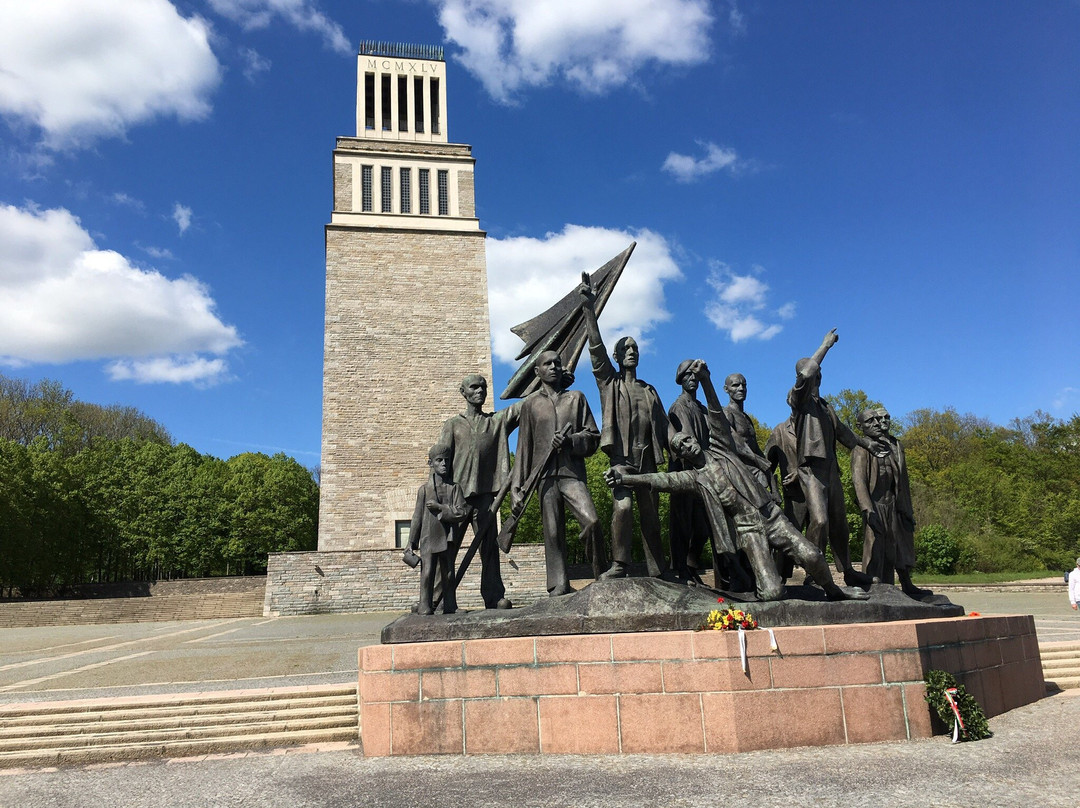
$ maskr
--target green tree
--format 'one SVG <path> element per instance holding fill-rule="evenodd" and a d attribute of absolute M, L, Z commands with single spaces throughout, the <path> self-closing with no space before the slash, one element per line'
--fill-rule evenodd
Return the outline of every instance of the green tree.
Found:
<path fill-rule="evenodd" d="M 229 538 L 225 546 L 225 556 L 229 563 L 242 569 L 244 573 L 265 569 L 267 554 L 273 551 L 309 550 L 317 547 L 318 490 L 311 472 L 282 453 L 269 457 L 261 453 L 245 453 L 231 458 L 227 463 L 228 475 L 223 489 L 230 508 Z"/>
<path fill-rule="evenodd" d="M 846 388 L 837 393 L 824 396 L 836 413 L 840 421 L 857 432 L 857 425 L 858 417 L 864 410 L 872 408 L 879 408 L 883 406 L 880 402 L 872 399 L 861 389 L 854 390 Z"/>

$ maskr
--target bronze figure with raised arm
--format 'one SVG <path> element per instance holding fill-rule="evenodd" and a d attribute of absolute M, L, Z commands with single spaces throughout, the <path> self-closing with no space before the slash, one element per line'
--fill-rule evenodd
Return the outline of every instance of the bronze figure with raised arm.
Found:
<path fill-rule="evenodd" d="M 633 337 L 623 337 L 617 341 L 613 355 L 617 369 L 608 356 L 597 322 L 594 293 L 589 283 L 581 283 L 579 290 L 584 300 L 583 310 L 593 371 L 599 391 L 602 407 L 602 426 L 600 448 L 608 455 L 611 467 L 625 471 L 639 473 L 653 473 L 664 460 L 668 437 L 668 418 L 656 390 L 637 376 L 639 348 Z M 662 546 L 658 496 L 652 492 L 639 492 L 635 498 L 631 488 L 616 486 L 613 490 L 612 543 L 612 566 L 600 577 L 605 578 L 626 577 L 630 565 L 633 531 L 633 502 L 637 499 L 644 553 L 649 577 L 662 577 L 667 570 L 667 563 Z"/>
<path fill-rule="evenodd" d="M 796 380 L 787 397 L 794 421 L 799 482 L 805 498 L 808 520 L 806 535 L 823 553 L 827 544 L 831 548 L 836 567 L 843 575 L 846 583 L 869 588 L 873 577 L 856 571 L 850 559 L 848 526 L 846 518 L 845 502 L 835 444 L 839 442 L 851 450 L 859 446 L 876 455 L 883 456 L 889 449 L 878 442 L 857 435 L 839 419 L 832 407 L 820 394 L 821 363 L 829 350 L 839 340 L 835 328 L 825 335 L 821 344 L 811 357 L 799 359 L 796 365 Z"/>

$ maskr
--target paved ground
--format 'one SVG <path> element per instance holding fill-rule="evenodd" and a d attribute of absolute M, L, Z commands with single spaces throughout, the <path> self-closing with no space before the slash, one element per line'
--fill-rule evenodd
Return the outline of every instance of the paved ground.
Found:
<path fill-rule="evenodd" d="M 377 643 L 380 629 L 399 614 L 382 613 L 363 615 L 337 615 L 33 628 L 0 630 L 0 703 L 118 696 L 123 695 L 348 682 L 357 681 L 357 647 Z M 1035 615 L 1040 642 L 1080 641 L 1080 613 L 1071 610 L 1063 593 L 963 592 L 952 597 L 970 611 L 983 613 L 1022 613 Z"/>
<path fill-rule="evenodd" d="M 1080 698 L 1061 694 L 990 720 L 994 738 L 952 746 L 944 736 L 915 742 L 787 750 L 730 755 L 590 757 L 567 756 L 363 759 L 356 750 L 209 758 L 9 773 L 0 770 L 0 805 L 27 808 L 51 807 L 190 808 L 257 806 L 264 808 L 311 806 L 383 808 L 389 806 L 468 806 L 472 808 L 617 806 L 623 808 L 722 806 L 729 808 L 808 808 L 812 806 L 888 806 L 894 808 L 1021 806 L 1032 808 L 1075 808 L 1080 787 L 1080 758 L 1075 729 L 1080 725 Z"/>
<path fill-rule="evenodd" d="M 894 805 L 898 806 L 1076 806 L 1080 801 L 1080 758 L 1075 736 L 1080 723 L 1080 698 L 1072 690 L 991 720 L 994 739 L 953 746 L 943 737 L 926 741 L 712 756 L 540 757 L 491 757 L 366 760 L 353 748 L 241 754 L 158 762 L 0 772 L 0 806 L 118 807 L 301 806 L 546 806 L 695 806 L 720 803 L 730 807 Z M 0 630 L 0 702 L 60 699 L 356 681 L 357 647 L 377 642 L 379 630 L 397 614 L 375 614 Z M 1080 641 L 1080 614 L 1069 609 L 1064 593 L 964 592 L 952 597 L 972 612 L 1034 614 L 1041 642 Z"/>
<path fill-rule="evenodd" d="M 939 590 L 956 603 L 962 604 L 969 612 L 976 611 L 982 614 L 1033 614 L 1040 643 L 1068 641 L 1080 643 L 1080 612 L 1070 609 L 1067 592 L 1063 586 L 1060 592 L 962 592 L 950 593 L 943 589 Z"/>
<path fill-rule="evenodd" d="M 0 630 L 0 703 L 178 692 L 271 687 L 357 681 L 357 648 L 377 642 L 381 628 L 398 614 L 368 614 L 95 625 Z"/>

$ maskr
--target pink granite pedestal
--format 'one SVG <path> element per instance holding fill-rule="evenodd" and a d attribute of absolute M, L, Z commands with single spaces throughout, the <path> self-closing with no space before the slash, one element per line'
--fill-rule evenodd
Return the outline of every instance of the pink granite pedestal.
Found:
<path fill-rule="evenodd" d="M 779 651 L 772 651 L 768 631 L 747 631 L 748 671 L 743 671 L 736 632 L 664 632 L 553 636 L 370 646 L 360 649 L 359 691 L 364 753 L 369 756 L 447 754 L 523 754 L 714 753 L 911 739 L 931 736 L 932 726 L 923 680 L 926 671 L 937 668 L 955 674 L 990 717 L 1041 698 L 1045 688 L 1032 616 L 994 616 L 774 629 Z"/>

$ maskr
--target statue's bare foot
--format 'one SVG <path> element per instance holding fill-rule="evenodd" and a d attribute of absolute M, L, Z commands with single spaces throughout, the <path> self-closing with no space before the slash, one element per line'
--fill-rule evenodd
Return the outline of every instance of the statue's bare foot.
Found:
<path fill-rule="evenodd" d="M 834 585 L 826 590 L 826 596 L 828 600 L 836 601 L 843 600 L 869 600 L 870 594 L 857 587 L 851 586 L 840 587 Z"/>

